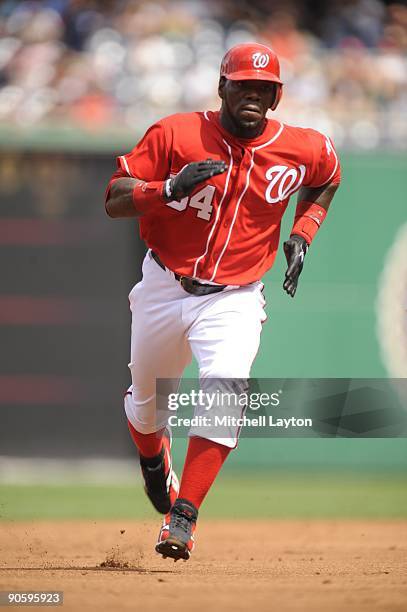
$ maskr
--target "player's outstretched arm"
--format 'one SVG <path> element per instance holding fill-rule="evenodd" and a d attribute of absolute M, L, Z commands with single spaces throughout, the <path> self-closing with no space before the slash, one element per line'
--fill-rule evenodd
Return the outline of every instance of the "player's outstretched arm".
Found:
<path fill-rule="evenodd" d="M 327 211 L 336 192 L 339 186 L 339 183 L 331 184 L 333 183 L 329 183 L 319 187 L 301 187 L 298 193 L 297 202 L 298 203 L 305 201 L 305 202 L 316 203 Z"/>
<path fill-rule="evenodd" d="M 105 206 L 107 214 L 113 218 L 137 217 L 153 211 L 170 201 L 182 198 L 192 193 L 196 186 L 215 175 L 225 172 L 228 164 L 221 160 L 208 159 L 203 161 L 187 164 L 179 173 L 165 181 L 146 182 L 137 178 L 125 177 L 116 178 L 112 183 L 108 192 Z"/>
<path fill-rule="evenodd" d="M 209 158 L 206 160 L 187 164 L 177 175 L 166 182 L 166 195 L 168 199 L 178 199 L 186 196 L 190 194 L 198 184 L 210 178 L 215 175 L 220 174 L 226 171 L 228 166 L 223 160 L 214 160 Z"/>
<path fill-rule="evenodd" d="M 310 244 L 325 217 L 335 193 L 339 185 L 330 183 L 320 187 L 303 187 L 299 190 L 295 219 L 290 238 L 283 245 L 287 263 L 287 267 L 283 287 L 287 294 L 294 298 L 297 289 L 299 277 L 302 271 L 304 259 Z"/>

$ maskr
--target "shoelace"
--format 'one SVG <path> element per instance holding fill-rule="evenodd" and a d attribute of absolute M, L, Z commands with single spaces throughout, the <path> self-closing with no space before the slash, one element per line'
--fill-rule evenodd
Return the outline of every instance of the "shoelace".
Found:
<path fill-rule="evenodd" d="M 174 512 L 171 517 L 171 521 L 174 528 L 187 529 L 189 529 L 190 525 L 193 520 L 192 517 L 189 516 L 185 513 L 181 511 L 177 512 Z"/>

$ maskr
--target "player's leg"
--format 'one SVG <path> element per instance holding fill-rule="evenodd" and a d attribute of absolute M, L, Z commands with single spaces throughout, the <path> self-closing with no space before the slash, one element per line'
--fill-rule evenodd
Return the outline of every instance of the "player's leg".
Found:
<path fill-rule="evenodd" d="M 169 413 L 167 403 L 168 393 L 176 391 L 184 369 L 191 359 L 191 353 L 182 322 L 180 301 L 186 294 L 171 274 L 164 271 L 147 255 L 143 265 L 143 280 L 133 288 L 129 296 L 132 319 L 131 342 L 131 360 L 129 366 L 132 378 L 132 384 L 125 397 L 125 409 L 131 436 L 139 451 L 141 467 L 147 493 L 154 506 L 159 512 L 166 513 L 175 499 L 178 491 L 178 481 L 172 469 L 171 454 L 171 435 L 167 425 Z M 165 394 L 161 398 L 156 395 L 156 378 L 168 378 Z"/>
<path fill-rule="evenodd" d="M 247 382 L 252 364 L 258 350 L 262 325 L 266 317 L 263 307 L 264 303 L 260 283 L 249 287 L 224 293 L 200 303 L 189 302 L 189 309 L 200 308 L 199 313 L 195 312 L 196 319 L 189 331 L 189 338 L 193 352 L 198 362 L 201 388 L 207 392 L 216 394 L 216 391 L 235 393 L 236 398 L 247 390 Z M 178 498 L 164 522 L 156 549 L 164 556 L 187 559 L 193 547 L 193 537 L 199 508 L 232 448 L 236 448 L 239 432 L 239 425 L 228 424 L 223 427 L 193 427 L 190 431 L 190 436 Z M 240 417 L 243 411 L 242 405 L 233 401 L 226 407 L 215 403 L 211 409 L 212 413 L 221 416 L 228 415 Z M 205 409 L 202 405 L 196 409 L 195 416 L 205 416 Z"/>

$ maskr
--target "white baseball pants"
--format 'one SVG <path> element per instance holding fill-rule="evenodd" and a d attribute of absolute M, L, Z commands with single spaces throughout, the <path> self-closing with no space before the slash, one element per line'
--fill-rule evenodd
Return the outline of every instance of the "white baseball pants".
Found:
<path fill-rule="evenodd" d="M 131 360 L 129 364 L 133 383 L 125 397 L 125 411 L 128 419 L 138 432 L 151 433 L 165 427 L 172 412 L 156 405 L 156 378 L 173 379 L 167 392 L 176 392 L 185 367 L 190 363 L 193 354 L 197 360 L 201 387 L 205 388 L 205 380 L 223 378 L 249 378 L 251 367 L 259 347 L 262 324 L 266 318 L 264 310 L 265 302 L 260 281 L 238 288 L 229 287 L 222 291 L 205 296 L 194 296 L 187 293 L 169 270 L 164 270 L 154 261 L 149 251 L 144 259 L 142 280 L 134 286 L 129 295 L 132 316 L 131 333 Z M 237 443 L 239 427 L 232 426 L 220 437 L 208 428 L 191 427 L 188 435 L 198 435 L 233 448 Z M 205 411 L 202 406 L 196 406 L 194 416 L 203 415 Z M 236 406 L 229 409 L 236 413 Z"/>

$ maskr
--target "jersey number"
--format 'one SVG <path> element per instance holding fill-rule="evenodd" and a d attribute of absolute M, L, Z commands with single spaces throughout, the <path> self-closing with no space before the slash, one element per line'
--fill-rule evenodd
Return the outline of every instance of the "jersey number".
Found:
<path fill-rule="evenodd" d="M 197 217 L 204 220 L 209 221 L 213 210 L 212 201 L 214 196 L 215 186 L 208 185 L 199 191 L 191 196 L 187 196 L 178 201 L 175 200 L 167 203 L 168 206 L 178 211 L 183 211 L 189 206 L 198 210 Z"/>

